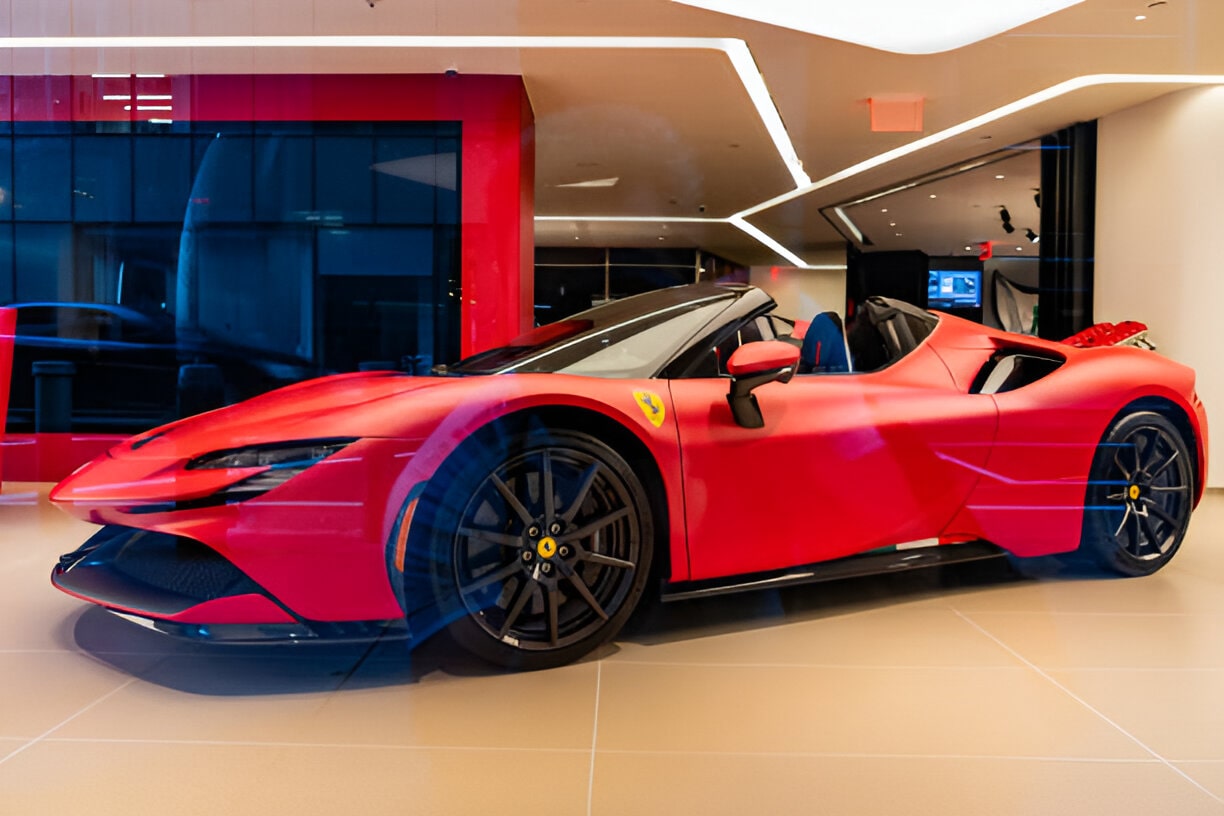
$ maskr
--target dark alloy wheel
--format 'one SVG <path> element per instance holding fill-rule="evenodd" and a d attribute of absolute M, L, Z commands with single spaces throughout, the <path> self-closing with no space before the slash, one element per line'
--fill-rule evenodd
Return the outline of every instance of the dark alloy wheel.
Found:
<path fill-rule="evenodd" d="M 1193 464 L 1187 444 L 1176 427 L 1160 413 L 1141 411 L 1120 417 L 1108 430 L 1095 455 L 1086 496 L 1083 548 L 1092 554 L 1102 566 L 1125 575 L 1147 575 L 1159 569 L 1173 557 L 1185 535 L 1194 501 Z"/>
<path fill-rule="evenodd" d="M 495 664 L 517 669 L 541 669 L 572 662 L 612 638 L 632 612 L 646 584 L 652 558 L 653 532 L 650 504 L 640 481 L 622 456 L 594 437 L 575 431 L 537 429 L 515 434 L 505 434 L 460 465 L 445 489 L 434 530 L 431 560 L 435 598 L 454 620 L 447 629 L 460 646 Z"/>

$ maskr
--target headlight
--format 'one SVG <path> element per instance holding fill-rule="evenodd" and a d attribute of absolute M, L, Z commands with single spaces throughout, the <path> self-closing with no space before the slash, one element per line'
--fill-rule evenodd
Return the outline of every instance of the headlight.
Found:
<path fill-rule="evenodd" d="M 279 486 L 325 458 L 339 451 L 356 440 L 352 439 L 326 439 L 284 443 L 215 452 L 198 457 L 187 463 L 186 469 L 253 468 L 262 467 L 266 470 L 228 486 L 214 496 L 226 502 L 243 501 L 263 494 Z"/>
<path fill-rule="evenodd" d="M 256 446 L 212 452 L 190 460 L 185 467 L 190 470 L 197 469 L 264 468 L 302 470 L 335 453 L 356 440 L 350 438 L 298 441 Z"/>

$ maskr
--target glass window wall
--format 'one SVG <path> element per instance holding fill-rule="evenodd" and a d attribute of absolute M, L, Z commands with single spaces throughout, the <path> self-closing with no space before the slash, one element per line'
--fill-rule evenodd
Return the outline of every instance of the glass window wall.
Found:
<path fill-rule="evenodd" d="M 386 366 L 418 372 L 459 357 L 459 125 L 454 123 L 360 122 L 45 122 L 4 124 L 0 137 L 0 302 L 18 307 L 18 332 L 9 431 L 34 428 L 34 362 L 61 359 L 75 364 L 73 430 L 136 431 L 175 417 L 184 403 L 194 408 L 248 397 L 272 387 L 327 372 Z M 188 363 L 215 366 L 219 378 L 190 378 L 192 388 L 214 382 L 211 393 L 183 395 L 179 370 Z"/>

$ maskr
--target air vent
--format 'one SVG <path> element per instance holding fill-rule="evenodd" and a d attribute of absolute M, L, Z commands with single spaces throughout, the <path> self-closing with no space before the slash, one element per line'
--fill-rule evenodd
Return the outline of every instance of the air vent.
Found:
<path fill-rule="evenodd" d="M 995 353 L 978 373 L 970 390 L 971 393 L 992 394 L 1003 393 L 1021 388 L 1039 381 L 1060 367 L 1065 360 L 1054 355 L 1047 355 L 1021 350 L 1005 350 Z"/>

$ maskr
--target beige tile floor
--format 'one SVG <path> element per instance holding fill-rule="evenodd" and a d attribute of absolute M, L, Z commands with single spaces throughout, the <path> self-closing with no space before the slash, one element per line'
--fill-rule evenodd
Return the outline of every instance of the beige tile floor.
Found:
<path fill-rule="evenodd" d="M 401 645 L 225 648 L 176 643 L 55 592 L 46 580 L 54 558 L 86 538 L 92 529 L 46 505 L 45 486 L 8 483 L 0 494 L 0 816 L 71 813 L 94 814 L 744 814 L 1224 814 L 1224 492 L 1209 494 L 1177 559 L 1154 577 L 1132 580 L 1101 579 L 1045 563 L 1025 578 L 998 562 L 663 606 L 590 661 L 548 672 L 498 675 L 432 642 L 409 656 Z"/>

